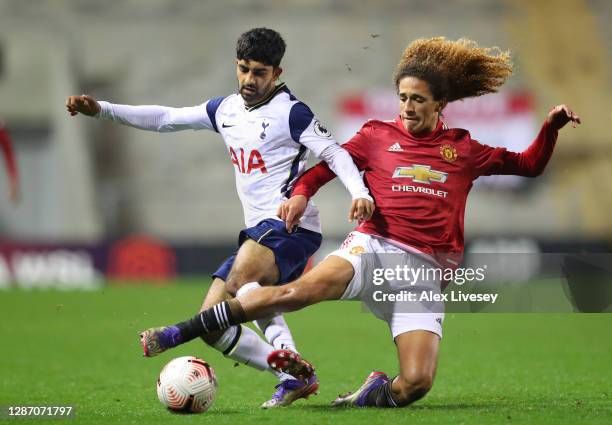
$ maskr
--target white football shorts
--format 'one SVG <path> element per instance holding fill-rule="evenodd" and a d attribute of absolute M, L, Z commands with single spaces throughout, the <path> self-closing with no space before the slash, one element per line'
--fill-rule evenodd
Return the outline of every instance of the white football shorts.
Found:
<path fill-rule="evenodd" d="M 353 265 L 354 275 L 341 299 L 346 300 L 360 300 L 376 317 L 387 322 L 394 339 L 400 334 L 416 330 L 427 330 L 442 337 L 442 323 L 444 319 L 443 304 L 436 303 L 435 307 L 425 302 L 394 301 L 389 295 L 405 294 L 409 291 L 421 293 L 440 293 L 440 281 L 435 279 L 422 279 L 417 276 L 402 274 L 392 277 L 399 267 L 400 272 L 406 270 L 425 270 L 437 267 L 423 255 L 412 253 L 383 238 L 354 231 L 348 235 L 341 248 L 329 254 L 343 258 Z M 380 284 L 380 279 L 373 281 L 372 276 L 382 277 L 385 269 L 392 269 L 385 277 L 385 284 Z M 417 301 L 420 296 L 414 295 Z"/>

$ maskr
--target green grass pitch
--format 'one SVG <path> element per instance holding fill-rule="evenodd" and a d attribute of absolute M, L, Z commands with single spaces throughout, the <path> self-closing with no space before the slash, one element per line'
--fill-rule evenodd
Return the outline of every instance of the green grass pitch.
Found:
<path fill-rule="evenodd" d="M 204 282 L 159 287 L 109 287 L 93 292 L 29 291 L 0 291 L 0 405 L 75 405 L 76 416 L 67 423 L 82 424 L 249 424 L 467 424 L 564 424 L 612 423 L 612 314 L 447 314 L 437 377 L 433 389 L 424 399 L 405 409 L 333 409 L 328 404 L 339 393 L 355 389 L 373 368 L 392 374 L 397 372 L 396 353 L 385 323 L 362 311 L 360 304 L 355 302 L 328 302 L 286 316 L 302 353 L 317 366 L 321 384 L 320 395 L 283 409 L 264 411 L 257 407 L 272 394 L 275 381 L 271 374 L 238 365 L 197 341 L 152 359 L 142 358 L 137 333 L 147 327 L 177 322 L 193 314 L 199 306 L 206 286 Z M 177 415 L 166 411 L 157 400 L 155 382 L 160 369 L 171 358 L 187 354 L 196 355 L 209 361 L 216 370 L 220 385 L 217 400 L 209 412 L 199 415 Z M 0 419 L 7 423 L 63 423 L 59 420 Z"/>

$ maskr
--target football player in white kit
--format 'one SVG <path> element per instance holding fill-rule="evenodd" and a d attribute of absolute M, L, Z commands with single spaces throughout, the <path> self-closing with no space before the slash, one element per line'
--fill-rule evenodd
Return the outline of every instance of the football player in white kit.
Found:
<path fill-rule="evenodd" d="M 188 129 L 216 131 L 222 136 L 234 167 L 237 191 L 244 210 L 246 228 L 240 232 L 238 250 L 224 262 L 213 275 L 214 279 L 201 307 L 201 312 L 240 293 L 240 288 L 251 282 L 274 285 L 290 282 L 301 275 L 308 260 L 321 245 L 321 232 L 318 211 L 311 202 L 297 227 L 288 232 L 284 222 L 277 217 L 278 207 L 286 200 L 294 182 L 304 172 L 309 151 L 329 164 L 351 194 L 353 201 L 349 215 L 350 219 L 368 219 L 373 212 L 374 204 L 349 154 L 335 142 L 330 133 L 316 118 L 309 108 L 292 94 L 284 83 L 276 83 L 282 71 L 280 63 L 285 50 L 285 42 L 277 32 L 266 28 L 256 28 L 243 33 L 236 44 L 238 93 L 211 99 L 198 106 L 178 108 L 151 105 L 143 106 L 120 105 L 96 100 L 87 95 L 67 97 L 66 106 L 72 116 L 80 113 L 141 129 L 160 132 L 170 132 Z M 228 357 L 258 369 L 273 372 L 280 381 L 272 398 L 263 404 L 265 408 L 287 405 L 299 398 L 306 398 L 317 390 L 319 385 L 316 374 L 304 379 L 295 379 L 300 370 L 291 375 L 273 370 L 268 366 L 267 356 L 276 349 L 288 349 L 297 353 L 295 343 L 283 317 L 276 315 L 255 322 L 269 342 L 265 341 L 247 326 L 233 326 L 221 332 L 192 335 L 194 329 L 187 323 L 167 327 L 147 329 L 140 336 L 145 356 L 154 356 L 171 347 L 198 336 Z M 299 367 L 311 367 L 305 360 Z"/>

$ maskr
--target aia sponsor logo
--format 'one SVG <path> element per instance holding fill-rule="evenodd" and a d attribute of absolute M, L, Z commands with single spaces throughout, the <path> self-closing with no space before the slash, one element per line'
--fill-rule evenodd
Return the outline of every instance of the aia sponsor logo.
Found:
<path fill-rule="evenodd" d="M 249 152 L 241 148 L 235 150 L 230 146 L 230 155 L 232 163 L 238 168 L 238 171 L 244 174 L 250 174 L 258 169 L 263 174 L 268 174 L 262 155 L 255 149 Z"/>

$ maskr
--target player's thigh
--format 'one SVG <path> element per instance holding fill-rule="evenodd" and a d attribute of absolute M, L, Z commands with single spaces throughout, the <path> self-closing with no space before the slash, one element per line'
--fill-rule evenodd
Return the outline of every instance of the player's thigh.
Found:
<path fill-rule="evenodd" d="M 225 285 L 225 281 L 217 277 L 213 279 L 213 281 L 206 295 L 200 308 L 199 312 L 202 312 L 225 300 L 232 298 L 232 297 L 226 290 Z"/>
<path fill-rule="evenodd" d="M 346 259 L 333 255 L 328 257 L 301 277 L 296 281 L 290 284 L 297 291 L 301 294 L 307 304 L 312 304 L 327 300 L 336 300 L 341 298 L 352 279 L 354 274 L 353 265 Z"/>
<path fill-rule="evenodd" d="M 399 379 L 408 385 L 415 387 L 422 387 L 428 390 L 433 383 L 437 367 L 440 342 L 440 337 L 435 333 L 425 330 L 414 330 L 397 335 L 395 339 L 400 367 L 400 372 Z"/>
<path fill-rule="evenodd" d="M 246 239 L 239 249 L 227 280 L 231 286 L 241 285 L 248 282 L 256 281 L 263 285 L 275 284 L 279 279 L 279 271 L 276 262 L 274 252 L 269 248 L 251 239 Z"/>

